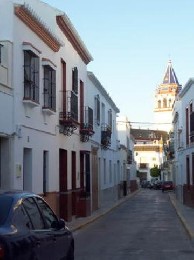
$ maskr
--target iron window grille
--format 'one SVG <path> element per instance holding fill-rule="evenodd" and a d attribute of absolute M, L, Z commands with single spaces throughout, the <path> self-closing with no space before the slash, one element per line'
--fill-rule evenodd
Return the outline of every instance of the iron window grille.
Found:
<path fill-rule="evenodd" d="M 194 141 L 194 112 L 191 112 L 190 117 L 190 142 L 193 143 Z"/>
<path fill-rule="evenodd" d="M 78 94 L 78 71 L 77 67 L 74 67 L 72 71 L 72 91 L 76 94 Z"/>
<path fill-rule="evenodd" d="M 100 125 L 100 99 L 99 95 L 96 95 L 95 98 L 95 120 L 97 125 Z"/>
<path fill-rule="evenodd" d="M 71 100 L 68 100 L 68 106 L 70 106 L 70 110 L 72 118 L 76 121 L 78 121 L 78 96 L 73 92 L 71 92 Z"/>
<path fill-rule="evenodd" d="M 51 67 L 47 65 L 45 66 L 44 67 L 44 88 L 43 92 L 44 98 L 44 104 L 43 108 L 49 109 L 55 111 L 56 111 L 56 71 Z"/>
<path fill-rule="evenodd" d="M 2 50 L 3 46 L 4 45 L 0 44 L 0 65 L 2 62 Z"/>
<path fill-rule="evenodd" d="M 37 103 L 39 102 L 39 57 L 35 55 L 32 51 L 26 50 L 24 52 L 24 99 L 33 101 Z"/>
<path fill-rule="evenodd" d="M 110 108 L 108 111 L 108 126 L 109 124 L 111 131 L 112 129 L 112 111 Z"/>
<path fill-rule="evenodd" d="M 89 107 L 86 107 L 85 110 L 85 120 L 86 126 L 92 129 L 93 129 L 93 109 Z"/>

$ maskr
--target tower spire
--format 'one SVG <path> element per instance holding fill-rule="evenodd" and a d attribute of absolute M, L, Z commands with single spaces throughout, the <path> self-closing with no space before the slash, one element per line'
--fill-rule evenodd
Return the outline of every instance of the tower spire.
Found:
<path fill-rule="evenodd" d="M 163 80 L 162 84 L 175 84 L 180 85 L 177 78 L 173 68 L 172 65 L 171 59 L 170 61 L 169 59 L 167 67 Z"/>

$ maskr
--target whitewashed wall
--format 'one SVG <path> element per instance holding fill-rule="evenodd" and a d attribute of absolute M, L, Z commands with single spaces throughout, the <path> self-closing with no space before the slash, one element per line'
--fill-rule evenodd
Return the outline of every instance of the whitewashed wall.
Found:
<path fill-rule="evenodd" d="M 194 149 L 193 145 L 186 145 L 186 129 L 185 125 L 186 119 L 186 114 L 185 112 L 187 107 L 189 109 L 191 103 L 192 103 L 194 108 L 194 79 L 192 78 L 187 82 L 179 96 L 180 100 L 180 101 L 175 103 L 175 109 L 179 114 L 179 120 L 177 123 L 176 128 L 180 129 L 181 131 L 181 139 L 182 143 L 180 149 L 178 149 L 178 145 L 177 143 L 176 151 L 176 155 L 178 175 L 178 180 L 181 185 L 185 184 L 186 182 L 186 156 L 190 156 L 190 168 L 192 172 L 192 153 L 194 153 Z M 192 184 L 192 177 L 190 173 L 190 181 Z"/>
<path fill-rule="evenodd" d="M 42 193 L 42 177 L 43 151 L 49 151 L 49 191 L 59 191 L 59 181 L 58 177 L 59 169 L 59 148 L 63 148 L 69 151 L 80 151 L 80 146 L 78 130 L 70 139 L 59 133 L 59 113 L 61 110 L 61 58 L 64 59 L 67 65 L 67 86 L 71 89 L 72 73 L 72 67 L 78 67 L 79 77 L 85 84 L 86 80 L 86 65 L 56 24 L 56 15 L 62 15 L 61 11 L 57 10 L 42 2 L 37 0 L 14 1 L 8 0 L 4 1 L 0 1 L 1 18 L 0 23 L 1 28 L 0 35 L 0 40 L 5 40 L 10 42 L 10 47 L 13 43 L 12 78 L 12 82 L 14 101 L 12 95 L 8 95 L 0 91 L 1 106 L 7 110 L 7 116 L 5 117 L 1 108 L 0 111 L 0 117 L 4 119 L 4 123 L 0 125 L 0 131 L 10 133 L 15 132 L 16 134 L 13 140 L 13 153 L 12 186 L 18 189 L 23 189 L 23 149 L 26 148 L 32 149 L 32 173 L 33 177 L 32 184 L 32 190 L 37 193 Z M 23 102 L 24 91 L 23 90 L 23 50 L 25 47 L 21 44 L 24 42 L 29 42 L 39 51 L 38 55 L 40 59 L 40 102 L 37 106 L 31 107 Z M 30 8 L 34 11 L 36 15 L 61 41 L 63 45 L 58 53 L 54 52 L 14 14 L 14 3 L 24 4 L 24 2 L 29 4 Z M 42 58 L 48 58 L 56 67 L 56 82 L 57 90 L 56 113 L 50 115 L 46 114 L 42 111 L 43 101 L 43 69 L 41 63 Z M 71 187 L 71 178 L 68 178 L 68 187 Z M 79 182 L 79 171 L 77 170 L 77 181 Z M 77 169 L 80 167 L 77 155 Z M 21 167 L 21 174 L 17 172 L 19 167 Z M 69 172 L 71 172 L 70 165 L 69 163 Z"/>
<path fill-rule="evenodd" d="M 120 182 L 121 178 L 121 167 L 118 168 L 118 161 L 120 161 L 120 157 L 117 145 L 118 135 L 116 127 L 116 116 L 118 112 L 115 108 L 110 101 L 109 96 L 104 88 L 92 72 L 88 72 L 87 85 L 86 100 L 86 104 L 92 108 L 95 114 L 95 97 L 99 94 L 100 106 L 100 110 L 102 102 L 105 106 L 105 120 L 102 121 L 102 115 L 101 113 L 99 126 L 95 120 L 95 115 L 94 117 L 94 130 L 95 134 L 91 138 L 91 145 L 99 148 L 98 151 L 98 156 L 100 165 L 99 166 L 99 179 L 101 194 L 101 198 L 103 202 L 107 200 L 113 200 L 115 195 L 114 192 L 114 187 Z M 104 150 L 101 146 L 101 123 L 108 123 L 108 111 L 110 108 L 112 111 L 112 120 L 113 124 L 112 129 L 111 144 L 109 148 Z M 109 167 L 109 161 L 111 161 L 111 173 Z M 103 163 L 106 162 L 106 165 Z"/>

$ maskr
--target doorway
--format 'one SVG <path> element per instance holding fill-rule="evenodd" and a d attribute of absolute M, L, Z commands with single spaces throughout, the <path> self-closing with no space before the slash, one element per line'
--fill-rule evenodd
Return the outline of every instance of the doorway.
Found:
<path fill-rule="evenodd" d="M 23 190 L 32 192 L 32 149 L 30 148 L 24 148 L 23 153 Z"/>

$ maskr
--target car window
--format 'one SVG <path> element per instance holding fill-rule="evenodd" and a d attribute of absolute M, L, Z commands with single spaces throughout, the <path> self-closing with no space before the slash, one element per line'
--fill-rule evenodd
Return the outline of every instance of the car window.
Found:
<path fill-rule="evenodd" d="M 47 226 L 47 228 L 51 228 L 51 225 L 53 221 L 57 221 L 57 217 L 56 216 L 50 208 L 41 198 L 37 198 L 37 200 L 38 206 L 39 206 L 42 213 L 42 214 Z"/>
<path fill-rule="evenodd" d="M 35 200 L 32 198 L 28 198 L 23 201 L 23 205 L 32 223 L 34 229 L 44 229 L 44 223 L 37 206 Z"/>
<path fill-rule="evenodd" d="M 24 205 L 19 205 L 15 210 L 13 215 L 12 222 L 15 226 L 21 226 L 29 229 L 33 229 L 33 226 L 31 221 L 28 215 L 23 206 Z"/>
<path fill-rule="evenodd" d="M 11 197 L 7 197 L 3 196 L 1 197 L 0 198 L 0 226 L 3 225 L 6 220 L 8 216 L 9 212 L 10 211 L 13 200 Z"/>
<path fill-rule="evenodd" d="M 172 183 L 172 181 L 167 181 L 163 184 L 171 185 Z"/>

